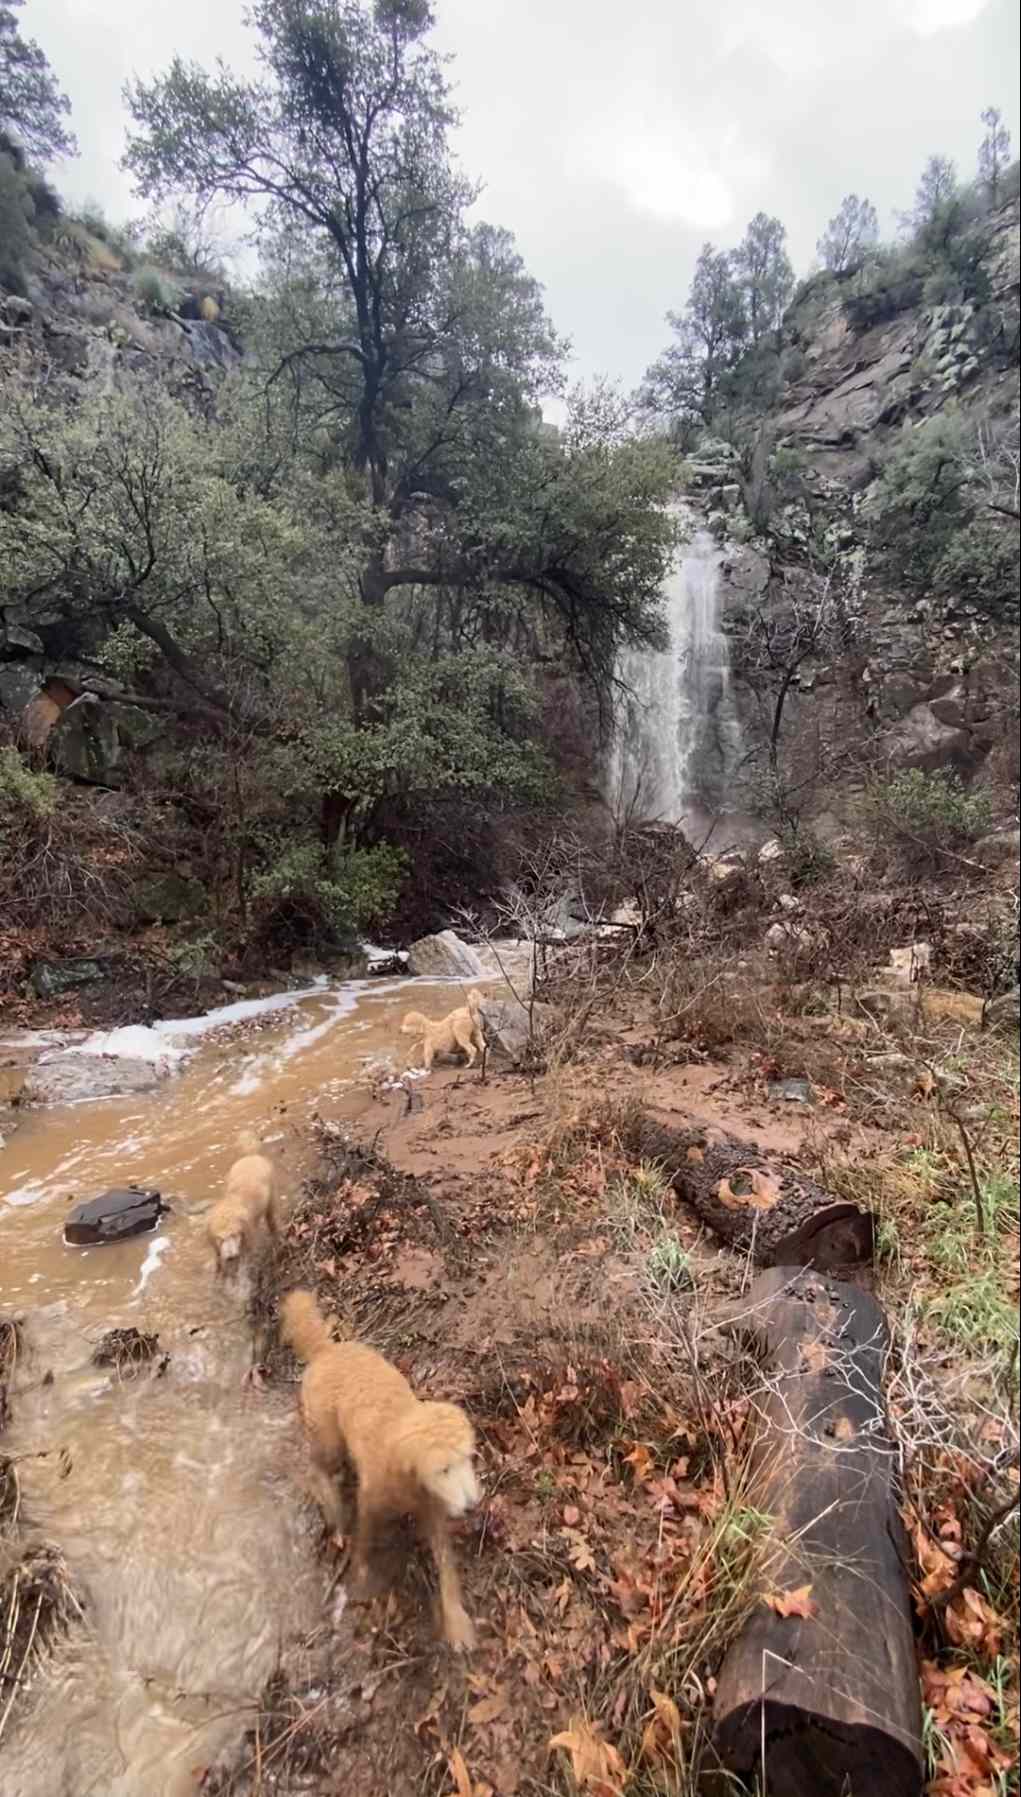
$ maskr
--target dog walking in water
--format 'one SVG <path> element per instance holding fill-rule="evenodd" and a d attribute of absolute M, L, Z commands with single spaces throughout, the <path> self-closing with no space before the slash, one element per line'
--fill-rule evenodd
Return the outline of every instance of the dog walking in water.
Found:
<path fill-rule="evenodd" d="M 273 1164 L 264 1152 L 261 1142 L 253 1130 L 244 1130 L 237 1139 L 239 1157 L 228 1171 L 224 1196 L 213 1206 L 206 1219 L 206 1233 L 213 1250 L 217 1275 L 221 1277 L 237 1271 L 243 1260 L 250 1258 L 253 1246 L 263 1232 L 276 1236 L 280 1222 Z"/>
<path fill-rule="evenodd" d="M 466 1055 L 468 1068 L 474 1065 L 476 1054 L 485 1052 L 486 1044 L 481 1023 L 482 996 L 475 988 L 468 992 L 465 1005 L 439 1020 L 430 1020 L 418 1011 L 407 1012 L 401 1024 L 401 1033 L 419 1038 L 423 1045 L 423 1068 L 430 1072 L 436 1055 L 451 1055 L 460 1050 Z"/>
<path fill-rule="evenodd" d="M 474 1627 L 463 1606 L 460 1583 L 448 1533 L 448 1518 L 462 1516 L 479 1501 L 480 1491 L 474 1466 L 475 1436 L 465 1412 L 451 1403 L 418 1400 L 404 1376 L 378 1353 L 360 1342 L 335 1342 L 311 1292 L 296 1289 L 285 1296 L 281 1308 L 281 1337 L 306 1364 L 301 1387 L 301 1412 L 310 1447 L 317 1496 L 328 1523 L 336 1531 L 342 1516 L 335 1478 L 346 1456 L 353 1465 L 358 1480 L 357 1521 L 351 1571 L 358 1596 L 368 1596 L 378 1587 L 372 1556 L 380 1524 L 387 1519 L 411 1513 L 432 1552 L 438 1571 L 443 1632 L 448 1643 L 461 1651 L 473 1647 Z"/>

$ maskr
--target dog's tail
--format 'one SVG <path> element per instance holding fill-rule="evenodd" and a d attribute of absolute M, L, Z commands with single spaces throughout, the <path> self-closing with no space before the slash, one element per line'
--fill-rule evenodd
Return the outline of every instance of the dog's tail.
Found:
<path fill-rule="evenodd" d="M 406 1014 L 400 1027 L 402 1033 L 412 1035 L 423 1035 L 429 1027 L 429 1021 L 421 1012 L 411 1011 Z"/>
<path fill-rule="evenodd" d="M 292 1348 L 302 1361 L 311 1361 L 331 1340 L 329 1328 L 319 1309 L 313 1294 L 307 1290 L 299 1289 L 288 1293 L 281 1303 L 281 1339 Z"/>
<path fill-rule="evenodd" d="M 236 1147 L 241 1156 L 260 1155 L 263 1150 L 263 1145 L 255 1129 L 247 1128 L 240 1131 L 236 1139 Z"/>

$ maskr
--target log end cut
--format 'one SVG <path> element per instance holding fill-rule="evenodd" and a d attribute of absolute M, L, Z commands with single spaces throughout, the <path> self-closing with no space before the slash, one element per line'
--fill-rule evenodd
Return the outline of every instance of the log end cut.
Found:
<path fill-rule="evenodd" d="M 717 1730 L 715 1742 L 723 1766 L 754 1789 L 757 1777 L 773 1797 L 919 1797 L 922 1790 L 922 1771 L 917 1753 L 909 1744 L 896 1741 L 886 1729 L 838 1721 L 825 1717 L 807 1719 L 804 1710 L 768 1700 L 748 1703 L 727 1715 Z"/>

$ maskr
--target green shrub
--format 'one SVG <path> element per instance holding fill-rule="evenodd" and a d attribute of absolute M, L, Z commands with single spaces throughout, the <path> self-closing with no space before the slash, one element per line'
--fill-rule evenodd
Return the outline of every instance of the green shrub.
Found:
<path fill-rule="evenodd" d="M 33 202 L 24 176 L 9 154 L 0 153 L 0 288 L 19 295 L 24 294 L 25 262 L 33 242 L 32 222 L 34 214 Z"/>
<path fill-rule="evenodd" d="M 154 267 L 147 266 L 136 270 L 133 279 L 134 290 L 139 300 L 153 312 L 163 314 L 176 311 L 179 307 L 182 297 L 181 290 Z"/>
<path fill-rule="evenodd" d="M 920 303 L 927 271 L 924 260 L 912 250 L 887 250 L 878 251 L 859 270 L 843 300 L 845 314 L 856 331 L 864 332 L 895 317 Z"/>
<path fill-rule="evenodd" d="M 803 824 L 780 826 L 778 836 L 783 848 L 782 865 L 789 885 L 796 890 L 818 883 L 832 872 L 836 860 L 829 847 L 817 837 L 811 829 Z"/>
<path fill-rule="evenodd" d="M 17 749 L 9 745 L 0 748 L 0 830 L 23 821 L 41 822 L 52 816 L 57 807 L 58 781 L 50 773 L 33 771 L 28 767 Z"/>
<path fill-rule="evenodd" d="M 920 769 L 906 769 L 872 783 L 863 800 L 864 813 L 880 845 L 914 871 L 936 870 L 946 865 L 948 859 L 961 854 L 993 827 L 992 801 L 985 791 L 967 789 L 956 775 L 948 773 L 930 773 Z"/>
<path fill-rule="evenodd" d="M 386 843 L 367 848 L 349 850 L 335 856 L 332 866 L 326 866 L 320 844 L 302 840 L 281 847 L 270 864 L 253 877 L 251 891 L 259 913 L 259 929 L 264 938 L 302 946 L 350 943 L 362 930 L 385 922 L 395 907 L 408 862 L 402 851 Z"/>

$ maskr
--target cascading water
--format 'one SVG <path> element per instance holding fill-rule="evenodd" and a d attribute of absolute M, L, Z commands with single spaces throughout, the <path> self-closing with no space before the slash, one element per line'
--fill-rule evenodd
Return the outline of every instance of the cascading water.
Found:
<path fill-rule="evenodd" d="M 731 692 L 729 646 L 720 623 L 720 566 L 724 553 L 708 530 L 697 529 L 679 551 L 677 563 L 664 589 L 664 611 L 669 641 L 664 651 L 631 651 L 622 657 L 618 672 L 628 691 L 621 704 L 610 775 L 609 801 L 618 819 L 678 823 L 720 808 L 740 749 L 739 726 Z"/>

